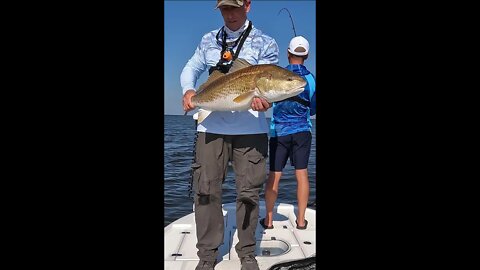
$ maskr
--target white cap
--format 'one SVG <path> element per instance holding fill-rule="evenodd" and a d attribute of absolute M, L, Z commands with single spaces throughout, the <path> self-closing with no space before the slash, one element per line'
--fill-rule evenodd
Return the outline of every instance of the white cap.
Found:
<path fill-rule="evenodd" d="M 309 51 L 309 43 L 305 38 L 301 36 L 298 36 L 291 39 L 288 49 L 289 52 L 295 55 L 302 56 L 307 55 Z"/>

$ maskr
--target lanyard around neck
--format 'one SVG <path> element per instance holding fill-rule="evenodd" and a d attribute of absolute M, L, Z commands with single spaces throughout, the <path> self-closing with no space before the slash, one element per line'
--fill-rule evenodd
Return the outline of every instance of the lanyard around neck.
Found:
<path fill-rule="evenodd" d="M 232 50 L 239 44 L 234 56 L 233 59 L 237 59 L 240 50 L 244 42 L 248 36 L 252 27 L 252 23 L 253 22 L 249 21 L 249 24 L 246 30 L 244 30 L 236 40 L 232 42 L 228 43 L 226 42 L 227 34 L 223 26 L 218 33 L 217 32 L 216 39 L 218 43 L 220 32 L 222 35 L 222 40 L 221 47 L 222 45 L 222 50 L 221 54 L 222 54 L 230 47 Z"/>

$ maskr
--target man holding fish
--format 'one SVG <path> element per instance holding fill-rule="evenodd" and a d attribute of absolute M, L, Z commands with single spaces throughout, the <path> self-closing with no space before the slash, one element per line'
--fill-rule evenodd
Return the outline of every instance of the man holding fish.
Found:
<path fill-rule="evenodd" d="M 301 77 L 285 69 L 278 67 L 278 46 L 275 40 L 253 26 L 252 22 L 246 18 L 251 6 L 251 0 L 217 0 L 217 7 L 221 12 L 225 25 L 204 35 L 194 53 L 185 66 L 180 77 L 183 94 L 183 109 L 187 112 L 199 106 L 199 116 L 197 129 L 198 135 L 195 152 L 195 161 L 192 167 L 198 256 L 200 260 L 195 270 L 206 269 L 214 269 L 219 248 L 224 240 L 224 222 L 222 210 L 222 184 L 225 179 L 229 160 L 234 170 L 237 193 L 237 204 L 236 221 L 239 241 L 235 248 L 241 261 L 241 270 L 259 270 L 258 264 L 255 258 L 255 234 L 259 213 L 259 193 L 266 179 L 266 159 L 268 148 L 268 126 L 264 112 L 271 107 L 271 103 L 296 95 L 302 91 L 306 83 Z M 195 85 L 198 78 L 208 67 L 210 75 L 209 79 L 195 91 Z"/>

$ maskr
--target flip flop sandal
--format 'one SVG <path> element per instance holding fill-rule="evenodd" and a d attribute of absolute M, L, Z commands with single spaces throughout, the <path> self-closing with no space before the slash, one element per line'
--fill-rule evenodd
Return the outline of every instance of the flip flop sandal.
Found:
<path fill-rule="evenodd" d="M 297 225 L 296 228 L 300 230 L 305 230 L 307 228 L 308 222 L 309 221 L 305 220 L 305 225 L 301 227 L 301 226 L 298 225 L 297 220 L 295 221 Z"/>
<path fill-rule="evenodd" d="M 265 220 L 265 218 L 264 218 L 259 221 L 259 222 L 261 226 L 265 229 L 273 229 L 274 227 L 273 225 L 268 227 L 267 228 L 267 224 L 266 226 L 264 222 Z"/>

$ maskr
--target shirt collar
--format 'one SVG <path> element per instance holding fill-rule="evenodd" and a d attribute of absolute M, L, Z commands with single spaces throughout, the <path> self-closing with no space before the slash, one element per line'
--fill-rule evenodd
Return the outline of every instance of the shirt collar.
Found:
<path fill-rule="evenodd" d="M 247 19 L 242 27 L 235 31 L 230 30 L 226 25 L 224 28 L 225 32 L 227 33 L 227 37 L 230 38 L 234 38 L 239 37 L 242 32 L 245 31 L 248 26 L 249 22 L 249 20 Z"/>
<path fill-rule="evenodd" d="M 301 75 L 305 75 L 309 73 L 305 66 L 300 64 L 290 64 L 285 68 L 287 69 Z"/>

